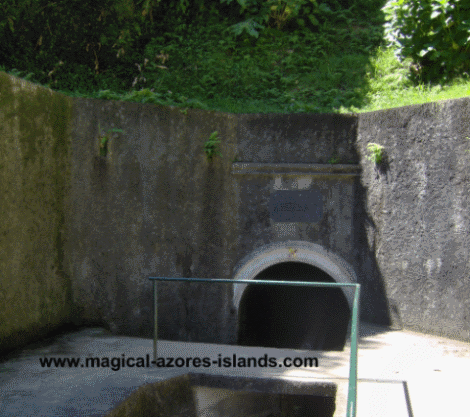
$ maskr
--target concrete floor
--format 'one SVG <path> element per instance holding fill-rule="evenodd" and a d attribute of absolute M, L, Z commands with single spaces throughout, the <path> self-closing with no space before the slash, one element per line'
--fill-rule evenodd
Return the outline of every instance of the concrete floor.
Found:
<path fill-rule="evenodd" d="M 159 357 L 209 357 L 215 361 L 219 356 L 249 356 L 262 357 L 265 353 L 275 358 L 317 356 L 320 367 L 307 369 L 253 368 L 155 368 L 124 367 L 117 371 L 108 368 L 64 367 L 41 367 L 39 358 L 64 357 L 77 357 L 83 362 L 86 357 L 147 357 L 153 358 L 153 340 L 114 336 L 102 329 L 89 328 L 59 336 L 40 344 L 32 345 L 0 363 L 0 417 L 55 416 L 103 416 L 141 385 L 189 372 L 220 373 L 232 375 L 305 380 L 311 378 L 336 382 L 338 386 L 335 417 L 345 416 L 349 362 L 349 344 L 344 352 L 315 352 L 161 341 L 158 345 Z M 466 382 L 470 371 L 470 344 L 408 331 L 391 331 L 384 328 L 362 324 L 359 343 L 357 417 L 402 417 L 463 416 L 469 415 L 467 397 L 470 385 Z"/>

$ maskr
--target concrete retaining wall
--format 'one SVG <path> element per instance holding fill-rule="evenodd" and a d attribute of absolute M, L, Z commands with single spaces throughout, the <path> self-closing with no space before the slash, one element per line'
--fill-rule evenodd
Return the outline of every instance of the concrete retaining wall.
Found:
<path fill-rule="evenodd" d="M 2 351 L 23 345 L 34 327 L 39 333 L 65 322 L 103 325 L 117 334 L 152 337 L 152 291 L 148 276 L 167 276 L 232 278 L 243 259 L 266 244 L 291 240 L 316 243 L 347 261 L 362 285 L 361 317 L 371 322 L 401 326 L 470 341 L 470 286 L 468 282 L 468 163 L 470 145 L 469 98 L 356 115 L 236 115 L 188 109 L 186 114 L 176 108 L 121 102 L 69 98 L 1 74 L 1 165 L 2 218 L 1 248 L 0 329 Z M 160 336 L 167 339 L 227 343 L 235 343 L 237 318 L 231 285 L 159 284 Z M 267 208 L 268 197 L 278 184 L 276 174 L 288 190 L 305 188 L 304 179 L 321 190 L 326 217 L 316 225 L 294 224 L 290 233 L 280 233 Z M 302 164 L 325 166 L 332 156 L 340 162 L 334 173 L 302 172 L 297 180 L 290 172 L 266 172 L 253 176 L 236 174 L 242 164 L 287 164 L 287 171 L 295 170 Z M 378 168 L 367 159 L 366 145 L 372 141 L 385 146 L 387 162 Z M 221 157 L 207 158 L 203 146 L 213 131 L 219 131 Z M 124 132 L 108 134 L 107 156 L 100 156 L 100 132 L 115 128 Z M 20 303 L 35 306 L 28 310 L 17 307 Z"/>
<path fill-rule="evenodd" d="M 369 248 L 373 248 L 378 269 L 376 274 L 384 278 L 386 297 L 389 303 L 393 322 L 412 329 L 470 341 L 470 234 L 470 185 L 469 181 L 470 141 L 470 98 L 463 98 L 363 114 L 359 115 L 357 146 L 361 157 L 362 175 L 361 182 L 364 189 L 368 220 L 366 224 Z M 383 169 L 376 169 L 373 163 L 365 159 L 366 144 L 374 141 L 384 146 L 388 157 Z"/>
<path fill-rule="evenodd" d="M 71 279 L 64 267 L 64 246 L 67 233 L 65 226 L 67 196 L 70 191 L 70 135 L 72 99 L 0 72 L 0 353 L 24 345 L 70 320 L 72 309 Z"/>
<path fill-rule="evenodd" d="M 82 319 L 86 322 L 95 320 L 105 324 L 115 333 L 151 337 L 153 328 L 153 294 L 148 276 L 218 277 L 230 275 L 237 238 L 237 205 L 230 180 L 231 160 L 234 154 L 236 131 L 236 116 L 189 109 L 187 116 L 178 109 L 130 103 L 81 99 L 74 102 L 72 181 L 71 199 L 74 203 L 69 222 L 70 232 L 74 239 L 68 242 L 66 262 L 73 272 L 74 301 L 82 307 Z M 160 284 L 161 337 L 212 341 L 225 335 L 229 312 L 221 313 L 221 306 L 212 300 L 229 303 L 231 292 L 230 286 L 208 287 L 194 284 L 190 287 L 176 283 Z M 109 141 L 109 148 L 107 157 L 99 157 L 98 124 L 102 129 L 119 128 L 125 132 L 114 134 Z M 204 152 L 204 144 L 215 130 L 220 134 L 222 158 L 216 157 L 209 161 Z"/>

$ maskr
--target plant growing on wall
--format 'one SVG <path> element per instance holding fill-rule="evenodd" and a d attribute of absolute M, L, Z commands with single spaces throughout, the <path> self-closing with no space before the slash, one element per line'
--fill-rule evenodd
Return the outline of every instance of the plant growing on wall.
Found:
<path fill-rule="evenodd" d="M 122 129 L 112 128 L 114 129 L 109 129 L 106 131 L 101 131 L 100 124 L 99 126 L 99 140 L 100 156 L 106 157 L 107 155 L 107 148 L 108 142 L 110 138 L 110 133 L 116 132 L 118 133 L 122 133 L 123 131 Z"/>
<path fill-rule="evenodd" d="M 366 157 L 368 160 L 373 161 L 378 165 L 383 161 L 384 155 L 384 147 L 378 144 L 374 143 L 370 143 L 367 145 L 367 149 L 370 153 L 370 155 Z"/>
<path fill-rule="evenodd" d="M 209 160 L 211 160 L 214 155 L 215 154 L 219 154 L 217 155 L 221 156 L 223 155 L 219 153 L 217 149 L 218 144 L 220 143 L 220 139 L 218 137 L 218 132 L 214 131 L 210 136 L 208 141 L 204 144 L 204 149 Z"/>
<path fill-rule="evenodd" d="M 328 164 L 336 164 L 340 163 L 340 159 L 339 156 L 335 155 L 333 156 L 328 160 Z"/>

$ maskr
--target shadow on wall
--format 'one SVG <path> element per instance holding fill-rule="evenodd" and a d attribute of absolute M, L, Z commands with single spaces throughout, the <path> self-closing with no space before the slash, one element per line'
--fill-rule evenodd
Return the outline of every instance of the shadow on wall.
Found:
<path fill-rule="evenodd" d="M 376 233 L 380 228 L 368 212 L 366 205 L 368 191 L 358 177 L 355 187 L 354 219 L 353 223 L 354 233 L 354 241 L 353 258 L 352 265 L 357 273 L 358 282 L 361 283 L 361 297 L 360 301 L 361 321 L 366 321 L 370 323 L 386 326 L 391 326 L 395 329 L 401 329 L 401 319 L 395 306 L 391 304 L 386 294 L 383 277 L 376 259 L 377 248 L 380 246 L 380 233 Z M 377 177 L 388 175 L 382 169 L 388 170 L 388 161 L 381 169 L 375 169 Z M 383 208 L 379 207 L 372 210 L 376 211 Z"/>
<path fill-rule="evenodd" d="M 238 345 L 279 348 L 340 351 L 344 348 L 347 336 L 349 322 L 351 314 L 347 300 L 342 290 L 334 288 L 317 288 L 265 285 L 248 285 L 240 301 Z M 265 279 L 291 281 L 330 282 L 335 282 L 333 278 L 320 269 L 308 264 L 296 262 L 284 262 L 269 267 L 257 275 L 254 279 Z"/>

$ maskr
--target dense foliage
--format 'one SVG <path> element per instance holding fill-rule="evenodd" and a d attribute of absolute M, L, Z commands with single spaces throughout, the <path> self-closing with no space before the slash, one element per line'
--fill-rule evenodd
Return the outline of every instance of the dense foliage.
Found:
<path fill-rule="evenodd" d="M 69 74 L 80 73 L 81 77 L 69 77 L 70 87 L 80 87 L 80 83 L 84 82 L 83 88 L 91 88 L 85 79 L 93 79 L 95 75 L 113 71 L 117 77 L 131 70 L 148 41 L 156 36 L 181 32 L 195 16 L 209 15 L 211 10 L 202 12 L 204 5 L 204 0 L 183 0 L 168 2 L 157 0 L 101 0 L 97 1 L 83 0 L 5 0 L 0 2 L 0 34 L 2 41 L 0 48 L 0 65 L 11 68 L 20 68 L 34 73 L 35 79 L 45 84 L 62 85 Z"/>
<path fill-rule="evenodd" d="M 213 109 L 235 112 L 320 112 L 355 111 L 376 100 L 388 101 L 401 89 L 409 86 L 409 48 L 401 47 L 402 63 L 391 60 L 385 49 L 383 0 L 174 0 L 0 0 L 0 69 L 71 95 Z M 396 14 L 387 31 L 398 42 L 402 42 L 401 34 L 412 27 L 399 28 L 398 24 L 408 20 L 405 14 Z M 412 0 L 396 0 L 398 10 L 405 4 L 411 5 Z M 463 42 L 460 38 L 453 37 L 452 50 Z M 385 9 L 390 13 L 392 2 Z M 463 44 L 459 52 L 466 52 Z M 444 58 L 446 50 L 439 51 Z M 459 71 L 466 67 L 463 61 Z"/>
<path fill-rule="evenodd" d="M 387 22 L 385 32 L 387 40 L 397 48 L 397 54 L 400 59 L 411 57 L 416 65 L 414 67 L 416 75 L 425 81 L 433 81 L 446 80 L 470 70 L 470 3 L 466 0 L 389 0 L 383 10 L 386 14 Z"/>

